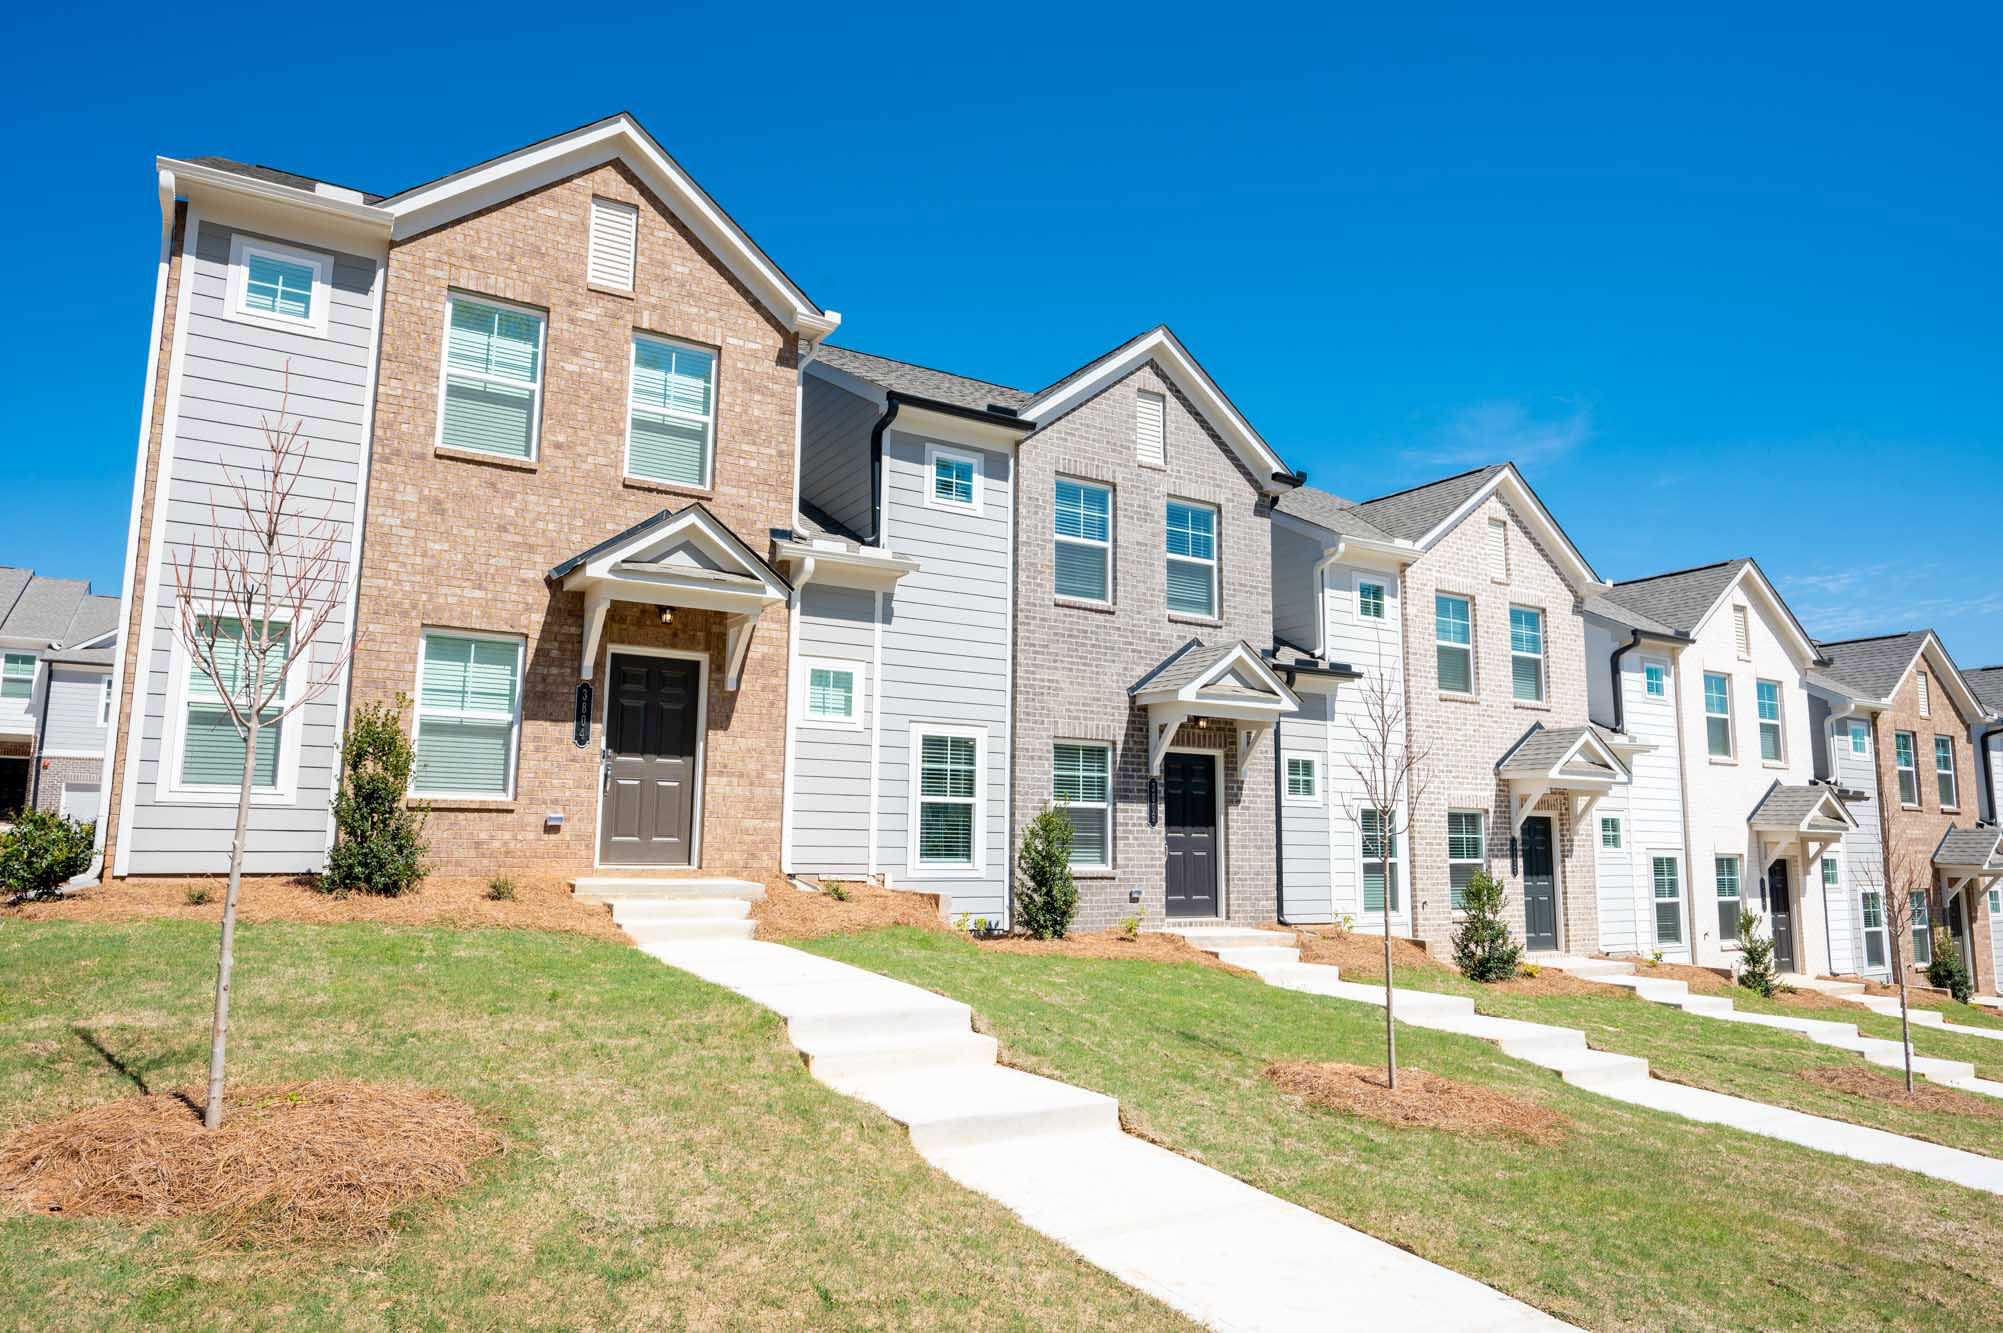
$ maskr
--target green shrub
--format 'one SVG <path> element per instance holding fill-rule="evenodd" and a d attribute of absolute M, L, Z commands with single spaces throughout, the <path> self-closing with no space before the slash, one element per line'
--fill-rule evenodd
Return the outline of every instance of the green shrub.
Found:
<path fill-rule="evenodd" d="M 1739 985 L 1765 998 L 1770 998 L 1779 987 L 1779 976 L 1774 961 L 1774 945 L 1771 935 L 1761 935 L 1759 918 L 1749 911 L 1742 909 L 1739 917 L 1738 930 L 1741 952 L 1736 978 Z"/>
<path fill-rule="evenodd" d="M 204 885 L 192 886 L 185 890 L 184 898 L 186 903 L 191 906 L 200 906 L 208 904 L 212 898 L 210 889 Z"/>
<path fill-rule="evenodd" d="M 1061 938 L 1067 933 L 1077 910 L 1077 891 L 1068 862 L 1075 830 L 1069 818 L 1060 810 L 1045 805 L 1026 828 L 1018 853 L 1015 900 L 1015 924 L 1037 939 Z"/>
<path fill-rule="evenodd" d="M 846 902 L 851 900 L 852 894 L 843 882 L 833 879 L 826 884 L 825 889 L 826 895 L 838 902 Z"/>
<path fill-rule="evenodd" d="M 512 878 L 504 875 L 491 878 L 486 888 L 485 897 L 492 901 L 514 901 L 517 894 L 516 886 Z"/>
<path fill-rule="evenodd" d="M 368 704 L 355 710 L 343 744 L 341 785 L 333 803 L 337 837 L 321 886 L 334 893 L 359 892 L 395 896 L 411 890 L 426 875 L 424 829 L 430 806 L 405 803 L 415 752 L 398 719 L 409 698 L 399 693 L 394 705 Z"/>
<path fill-rule="evenodd" d="M 17 901 L 52 899 L 64 883 L 87 870 L 93 860 L 94 823 L 81 823 L 48 811 L 30 809 L 20 812 L 12 828 L 0 836 L 0 893 L 10 895 Z"/>
<path fill-rule="evenodd" d="M 1451 940 L 1456 964 L 1468 979 L 1480 982 L 1501 981 L 1516 975 L 1522 950 L 1511 938 L 1503 913 L 1505 897 L 1501 884 L 1483 870 L 1473 875 L 1464 891 L 1464 915 Z"/>
<path fill-rule="evenodd" d="M 1972 993 L 1972 984 L 1968 970 L 1953 942 L 1953 937 L 1946 932 L 1936 930 L 1934 934 L 1932 961 L 1925 970 L 1929 984 L 1938 989 L 1947 990 L 1958 1003 L 1967 1003 Z"/>

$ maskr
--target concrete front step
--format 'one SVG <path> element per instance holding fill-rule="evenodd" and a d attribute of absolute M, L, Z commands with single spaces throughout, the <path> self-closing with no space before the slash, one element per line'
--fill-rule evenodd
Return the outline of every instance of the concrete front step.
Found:
<path fill-rule="evenodd" d="M 610 904 L 615 922 L 619 924 L 660 922 L 687 918 L 748 917 L 753 902 L 747 898 L 706 898 L 636 899 L 614 898 Z"/>
<path fill-rule="evenodd" d="M 662 943 L 681 942 L 704 939 L 752 939 L 757 923 L 745 917 L 713 916 L 685 916 L 647 921 L 621 921 L 621 927 L 642 947 Z"/>
<path fill-rule="evenodd" d="M 853 1079 L 995 1065 L 999 1047 L 996 1038 L 968 1031 L 944 1034 L 913 1040 L 898 1034 L 863 1040 L 815 1041 L 800 1047 L 813 1075 L 824 1080 Z"/>
<path fill-rule="evenodd" d="M 1298 964 L 1300 960 L 1300 950 L 1289 947 L 1226 947 L 1207 950 L 1221 962 L 1255 972 Z"/>
<path fill-rule="evenodd" d="M 1118 1103 L 1113 1098 L 1017 1070 L 992 1065 L 937 1071 L 831 1076 L 826 1081 L 837 1090 L 866 1099 L 906 1126 L 920 1151 L 947 1151 L 1035 1137 L 1119 1130 Z"/>
<path fill-rule="evenodd" d="M 1197 926 L 1185 927 L 1172 925 L 1163 928 L 1162 933 L 1177 935 L 1198 949 L 1213 952 L 1220 948 L 1294 947 L 1296 937 L 1292 933 L 1235 926 Z"/>
<path fill-rule="evenodd" d="M 715 898 L 762 899 L 765 895 L 765 886 L 754 881 L 726 878 L 656 878 L 605 876 L 581 876 L 570 881 L 573 896 L 585 902 L 609 902 L 613 900 Z"/>
<path fill-rule="evenodd" d="M 1866 988 L 1862 983 L 1841 981 L 1802 974 L 1782 973 L 1778 978 L 1783 984 L 1800 990 L 1832 995 L 1845 996 L 1862 994 Z"/>

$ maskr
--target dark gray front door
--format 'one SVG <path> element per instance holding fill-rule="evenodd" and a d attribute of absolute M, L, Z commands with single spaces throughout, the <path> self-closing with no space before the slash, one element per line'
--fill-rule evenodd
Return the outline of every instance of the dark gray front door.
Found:
<path fill-rule="evenodd" d="M 1792 927 L 1792 903 L 1788 867 L 1786 861 L 1774 861 L 1769 868 L 1769 909 L 1776 967 L 1783 972 L 1797 971 Z"/>
<path fill-rule="evenodd" d="M 1552 826 L 1549 818 L 1534 817 L 1524 820 L 1521 838 L 1524 891 L 1526 948 L 1535 951 L 1555 951 L 1558 947 L 1558 928 Z"/>
<path fill-rule="evenodd" d="M 681 866 L 692 865 L 700 663 L 685 659 L 612 654 L 608 666 L 605 736 L 606 761 L 599 852 L 599 862 L 609 865 Z"/>
<path fill-rule="evenodd" d="M 1218 915 L 1216 788 L 1216 758 L 1210 754 L 1170 753 L 1164 757 L 1163 775 L 1166 840 L 1166 914 L 1172 917 L 1210 917 Z"/>

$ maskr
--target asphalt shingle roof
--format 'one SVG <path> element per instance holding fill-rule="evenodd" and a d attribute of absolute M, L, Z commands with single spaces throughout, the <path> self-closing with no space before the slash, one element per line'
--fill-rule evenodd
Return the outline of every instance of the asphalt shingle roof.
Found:
<path fill-rule="evenodd" d="M 1969 671 L 1963 674 L 1972 691 L 1985 707 L 1996 713 L 2003 713 L 2003 666 L 1993 666 Z"/>
<path fill-rule="evenodd" d="M 246 164 L 218 156 L 206 156 L 189 159 L 194 164 L 310 192 L 318 185 L 327 184 L 336 189 L 352 189 L 303 175 L 263 166 Z M 385 196 L 355 190 L 367 204 L 378 204 Z"/>
<path fill-rule="evenodd" d="M 1683 632 L 1635 609 L 1617 604 L 1597 593 L 1587 593 L 1581 601 L 1585 612 L 1648 634 L 1688 638 Z"/>
<path fill-rule="evenodd" d="M 2003 852 L 1999 852 L 1998 842 L 2003 833 L 1995 828 L 1976 828 L 1964 829 L 1951 825 L 1933 857 L 1935 865 L 1950 867 L 2003 866 Z"/>
<path fill-rule="evenodd" d="M 1192 638 L 1165 659 L 1130 688 L 1130 695 L 1145 690 L 1178 689 L 1200 676 L 1240 646 L 1234 642 L 1207 646 L 1199 639 Z"/>
<path fill-rule="evenodd" d="M 113 596 L 97 595 L 86 595 L 79 600 L 68 628 L 61 637 L 60 642 L 69 645 L 84 643 L 110 632 L 116 628 L 119 598 Z"/>
<path fill-rule="evenodd" d="M 67 642 L 67 633 L 82 600 L 90 595 L 87 581 L 45 578 L 31 575 L 0 622 L 0 637 L 37 640 L 49 645 Z"/>
<path fill-rule="evenodd" d="M 824 363 L 891 391 L 981 411 L 998 406 L 1016 411 L 1032 400 L 1030 394 L 1020 390 L 841 347 L 824 345 L 817 354 Z"/>
<path fill-rule="evenodd" d="M 1833 794 L 1828 787 L 1812 784 L 1788 784 L 1776 783 L 1755 807 L 1749 818 L 1749 823 L 1770 827 L 1797 828 Z"/>
<path fill-rule="evenodd" d="M 1930 632 L 1919 630 L 1900 634 L 1841 642 L 1819 642 L 1817 648 L 1828 661 L 1824 671 L 1840 683 L 1865 692 L 1865 697 L 1875 700 L 1888 699 L 1896 690 Z"/>
<path fill-rule="evenodd" d="M 1612 584 L 1606 591 L 1605 597 L 1616 605 L 1641 614 L 1684 634 L 1690 633 L 1727 587 L 1751 561 L 1741 558 L 1708 566 Z"/>
<path fill-rule="evenodd" d="M 1326 529 L 1339 536 L 1382 542 L 1393 540 L 1390 534 L 1377 527 L 1359 514 L 1352 503 L 1325 491 L 1305 485 L 1283 494 L 1275 503 L 1275 509 Z"/>
<path fill-rule="evenodd" d="M 3 623 L 24 590 L 33 577 L 32 571 L 16 567 L 0 567 L 0 623 Z"/>
<path fill-rule="evenodd" d="M 1415 540 L 1428 534 L 1508 465 L 1493 464 L 1488 466 L 1396 493 L 1353 505 L 1356 515 L 1374 527 L 1395 538 Z"/>

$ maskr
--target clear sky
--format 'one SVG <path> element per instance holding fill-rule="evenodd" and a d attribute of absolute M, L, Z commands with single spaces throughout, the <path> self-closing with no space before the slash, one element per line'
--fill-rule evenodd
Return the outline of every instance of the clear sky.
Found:
<path fill-rule="evenodd" d="M 1328 4 L 1288 17 L 1262 7 L 1058 9 L 683 4 L 614 10 L 503 3 L 481 20 L 287 6 L 191 11 L 37 7 L 15 21 L 0 88 L 16 168 L 14 314 L 3 326 L 10 401 L 0 559 L 118 589 L 158 239 L 152 156 L 219 154 L 389 194 L 622 108 L 634 113 L 819 302 L 846 315 L 838 343 L 1033 389 L 1155 322 L 1169 322 L 1284 457 L 1329 490 L 1363 499 L 1493 460 L 1515 459 L 1605 578 L 1625 578 L 1753 554 L 1813 632 L 1828 638 L 1935 626 L 1965 667 L 2003 662 L 2003 85 L 1995 74 L 2003 23 L 1979 6 L 1745 6 L 1641 20 L 1543 6 L 1535 16 Z"/>

